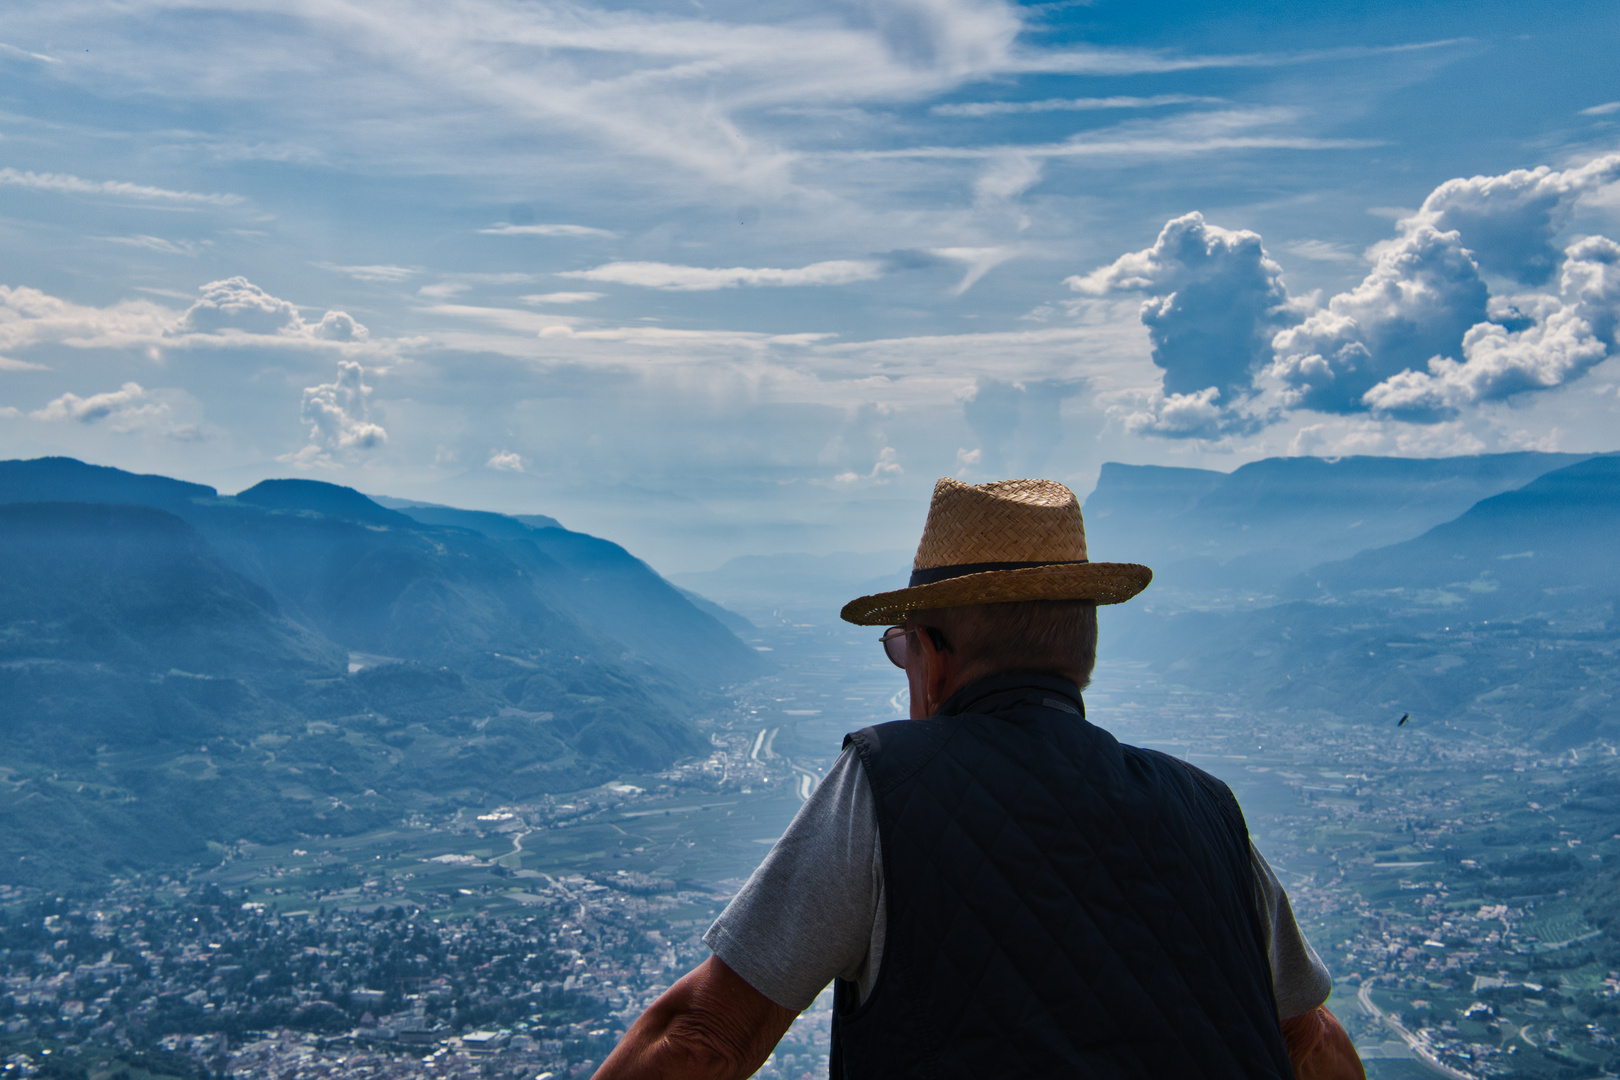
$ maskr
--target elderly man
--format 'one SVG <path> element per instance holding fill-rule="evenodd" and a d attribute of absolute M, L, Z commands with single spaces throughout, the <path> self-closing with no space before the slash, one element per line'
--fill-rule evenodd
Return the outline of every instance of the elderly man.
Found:
<path fill-rule="evenodd" d="M 1081 696 L 1096 657 L 1096 605 L 1128 601 L 1152 580 L 1143 565 L 1088 562 L 1079 503 L 1061 483 L 1022 479 L 975 486 L 942 478 L 936 487 L 908 588 L 851 601 L 842 616 L 857 625 L 891 625 L 880 639 L 890 659 L 907 672 L 912 718 L 858 731 L 791 826 L 705 937 L 713 955 L 651 1005 L 604 1063 L 597 1078 L 747 1077 L 761 1065 L 798 1013 L 834 980 L 833 1077 L 1348 1078 L 1364 1075 L 1348 1038 L 1324 1007 L 1331 979 L 1297 928 L 1282 886 L 1250 843 L 1241 810 L 1225 784 L 1174 757 L 1125 745 L 1086 721 Z"/>

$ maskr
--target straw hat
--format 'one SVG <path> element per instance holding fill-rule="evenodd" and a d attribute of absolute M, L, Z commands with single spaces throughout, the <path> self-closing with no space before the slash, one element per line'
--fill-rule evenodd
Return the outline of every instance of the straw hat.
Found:
<path fill-rule="evenodd" d="M 1088 561 L 1081 509 L 1072 490 L 1057 482 L 1037 479 L 1005 480 L 974 486 L 943 477 L 937 482 L 908 588 L 858 598 L 842 608 L 842 619 L 858 625 L 899 624 L 908 612 L 946 607 L 1040 599 L 1082 599 L 1104 604 L 1120 603 L 1140 593 L 1153 578 L 1150 568 L 1131 563 L 1096 563 Z"/>

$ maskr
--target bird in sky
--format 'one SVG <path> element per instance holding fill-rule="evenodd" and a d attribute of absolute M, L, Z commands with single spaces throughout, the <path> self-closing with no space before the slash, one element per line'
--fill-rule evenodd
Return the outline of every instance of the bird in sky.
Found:
<path fill-rule="evenodd" d="M 1397 726 L 1404 726 L 1408 719 L 1411 713 L 1406 713 L 1398 720 Z"/>

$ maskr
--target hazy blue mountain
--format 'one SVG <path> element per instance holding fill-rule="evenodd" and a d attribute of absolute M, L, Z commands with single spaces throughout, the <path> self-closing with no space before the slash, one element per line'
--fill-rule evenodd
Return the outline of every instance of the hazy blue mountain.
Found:
<path fill-rule="evenodd" d="M 215 488 L 155 475 L 129 473 L 115 468 L 91 465 L 65 456 L 35 459 L 0 461 L 0 503 L 69 501 L 95 503 L 133 503 L 163 508 L 186 507 L 195 499 L 210 499 L 218 496 Z"/>
<path fill-rule="evenodd" d="M 744 616 L 720 605 L 696 592 L 677 586 L 678 591 L 694 606 L 710 615 L 735 634 L 745 638 L 757 631 L 756 625 Z"/>
<path fill-rule="evenodd" d="M 1306 457 L 1273 458 L 1251 463 L 1226 474 L 1189 469 L 1104 464 L 1095 490 L 1084 500 L 1089 546 L 1093 559 L 1147 563 L 1156 571 L 1149 607 L 1205 606 L 1221 593 L 1274 592 L 1291 576 L 1320 563 L 1411 538 L 1464 512 L 1477 501 L 1520 486 L 1537 477 L 1590 455 L 1519 453 L 1431 459 L 1352 457 L 1329 459 Z"/>
<path fill-rule="evenodd" d="M 1495 612 L 1521 617 L 1561 613 L 1611 603 L 1620 591 L 1620 566 L 1615 557 L 1620 548 L 1620 456 L 1603 456 L 1551 472 L 1518 489 L 1480 501 L 1456 519 L 1433 528 L 1414 539 L 1313 568 L 1297 585 L 1303 591 L 1352 596 L 1371 592 L 1392 597 L 1439 588 L 1448 589 L 1451 602 L 1486 615 Z"/>
<path fill-rule="evenodd" d="M 721 610 L 706 599 L 700 604 L 620 546 L 603 539 L 563 529 L 553 519 L 538 515 L 519 517 L 441 507 L 401 505 L 400 512 L 420 522 L 470 530 L 498 544 L 501 551 L 528 570 L 549 603 L 587 625 L 610 626 L 612 637 L 648 660 L 678 670 L 696 671 L 705 679 L 723 683 L 750 678 L 766 667 L 756 653 L 737 639 L 734 627 L 705 606 Z"/>
<path fill-rule="evenodd" d="M 495 515 L 470 515 L 453 524 L 419 520 L 339 486 L 306 480 L 266 481 L 232 498 L 206 487 L 89 466 L 67 458 L 0 463 L 0 760 L 0 802 L 18 825 L 0 839 L 0 877 L 77 876 L 199 855 L 205 842 L 373 827 L 412 809 L 574 789 L 624 772 L 654 770 L 707 747 L 687 718 L 713 703 L 715 688 L 763 669 L 757 653 L 617 544 Z M 81 842 L 57 846 L 41 839 L 71 833 Z"/>
<path fill-rule="evenodd" d="M 527 515 L 513 516 L 485 511 L 476 511 L 383 496 L 369 496 L 372 500 L 387 508 L 401 511 L 419 522 L 465 528 L 494 538 L 507 539 L 525 537 L 532 529 L 547 528 L 562 528 L 561 522 L 546 515 Z"/>
<path fill-rule="evenodd" d="M 166 511 L 147 506 L 74 503 L 13 503 L 0 506 L 0 563 L 8 569 L 0 578 L 0 662 L 66 662 L 166 671 L 173 668 L 210 676 L 269 675 L 281 681 L 342 672 L 347 652 L 285 617 L 268 591 L 229 568 L 190 525 Z"/>
<path fill-rule="evenodd" d="M 354 489 L 324 482 L 305 479 L 268 479 L 238 493 L 234 498 L 237 503 L 246 503 L 272 510 L 305 511 L 339 519 L 368 524 L 410 528 L 411 518 L 384 507 Z"/>
<path fill-rule="evenodd" d="M 1620 629 L 1620 568 L 1613 556 L 1620 531 L 1620 456 L 1589 459 L 1548 473 L 1515 490 L 1490 497 L 1417 537 L 1318 566 L 1291 582 L 1287 592 L 1298 599 L 1248 610 L 1212 609 L 1154 613 L 1148 609 L 1104 623 L 1112 632 L 1111 651 L 1145 658 L 1180 680 L 1243 694 L 1257 704 L 1317 708 L 1383 723 L 1410 711 L 1418 720 L 1493 725 L 1566 746 L 1620 733 L 1620 676 L 1613 663 L 1613 644 Z"/>

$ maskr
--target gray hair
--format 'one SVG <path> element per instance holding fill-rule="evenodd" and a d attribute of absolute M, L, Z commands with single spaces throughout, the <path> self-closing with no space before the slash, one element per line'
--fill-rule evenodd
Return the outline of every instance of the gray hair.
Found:
<path fill-rule="evenodd" d="M 1096 602 L 1087 600 L 1029 600 L 921 610 L 909 613 L 907 625 L 936 627 L 964 670 L 978 676 L 1013 670 L 1035 671 L 1072 678 L 1083 688 L 1089 683 L 1095 663 L 1098 633 Z"/>

